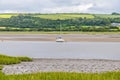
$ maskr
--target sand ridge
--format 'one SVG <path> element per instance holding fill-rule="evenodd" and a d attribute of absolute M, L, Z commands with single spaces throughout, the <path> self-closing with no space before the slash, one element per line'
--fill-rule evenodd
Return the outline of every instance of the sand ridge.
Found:
<path fill-rule="evenodd" d="M 69 42 L 67 41 L 72 42 L 120 42 L 120 35 L 118 34 L 95 34 L 97 35 L 93 34 L 88 34 L 90 35 L 86 34 L 62 34 L 62 35 L 66 42 Z M 55 41 L 57 36 L 60 34 L 9 34 L 11 35 L 7 34 L 1 34 L 0 37 L 0 41 L 7 41 L 5 40 L 14 41 Z"/>

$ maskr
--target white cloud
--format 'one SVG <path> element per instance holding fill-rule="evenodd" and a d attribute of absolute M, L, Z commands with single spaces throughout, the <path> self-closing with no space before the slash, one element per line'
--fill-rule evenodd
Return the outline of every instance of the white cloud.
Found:
<path fill-rule="evenodd" d="M 69 12 L 75 13 L 79 13 L 79 12 L 81 13 L 83 12 L 88 13 L 86 12 L 90 13 L 88 12 L 95 13 L 105 13 L 120 12 L 120 4 L 119 6 L 120 0 L 0 0 L 0 13 L 19 12 L 33 12 L 48 13 L 60 13 L 58 12 L 65 13 L 71 13 Z"/>
<path fill-rule="evenodd" d="M 2 10 L 4 11 L 0 11 L 0 13 L 17 13 L 17 11 L 7 10 Z"/>
<path fill-rule="evenodd" d="M 79 13 L 83 12 L 87 12 L 89 8 L 93 7 L 93 4 L 91 3 L 87 4 L 80 5 L 72 6 L 68 6 L 60 7 L 52 8 L 48 8 L 42 9 L 44 10 L 41 12 L 45 13 L 56 13 L 54 12 L 59 13 L 71 13 L 69 12 L 74 13 L 80 12 Z"/>

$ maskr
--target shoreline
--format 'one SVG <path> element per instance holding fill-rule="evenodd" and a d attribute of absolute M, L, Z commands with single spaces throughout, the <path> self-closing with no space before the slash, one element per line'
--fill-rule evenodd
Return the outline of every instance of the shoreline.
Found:
<path fill-rule="evenodd" d="M 118 34 L 95 34 L 97 35 L 93 34 L 62 34 L 63 39 L 67 42 L 120 42 L 120 35 Z M 0 41 L 56 41 L 56 37 L 60 34 L 0 34 Z"/>
<path fill-rule="evenodd" d="M 47 58 L 49 59 L 45 58 L 33 58 L 33 61 L 31 62 L 23 62 L 19 64 L 8 65 L 4 65 L 4 67 L 2 71 L 4 73 L 8 75 L 13 74 L 27 74 L 31 73 L 46 72 L 69 72 L 84 73 L 94 73 L 98 72 L 99 73 L 103 72 L 116 71 L 120 71 L 120 60 L 113 60 L 97 59 L 53 59 L 49 58 L 51 59 Z"/>
<path fill-rule="evenodd" d="M 103 72 L 116 71 L 120 71 L 120 60 L 116 60 L 98 59 L 60 59 L 42 58 L 34 58 L 32 62 L 23 62 L 19 64 L 8 65 L 4 65 L 2 72 L 8 75 L 13 74 L 27 74 L 31 73 L 46 72 L 69 72 L 86 73 L 94 73 L 99 72 L 97 73 Z M 65 40 L 65 42 L 120 42 L 120 35 L 118 34 L 99 34 L 95 35 L 89 34 L 62 34 L 62 35 Z M 55 43 L 56 37 L 59 35 L 57 34 L 9 34 L 0 34 L 0 40 L 1 42 L 8 41 L 54 41 Z"/>

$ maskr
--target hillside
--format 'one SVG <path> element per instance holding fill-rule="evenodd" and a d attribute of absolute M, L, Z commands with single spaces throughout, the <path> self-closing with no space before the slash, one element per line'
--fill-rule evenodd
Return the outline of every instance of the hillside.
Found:
<path fill-rule="evenodd" d="M 83 18 L 93 18 L 97 17 L 102 18 L 120 18 L 120 15 L 104 14 L 86 14 L 82 13 L 84 14 L 80 13 L 68 13 L 54 14 L 42 14 L 34 13 L 32 14 L 33 13 L 29 14 L 30 16 L 35 17 L 39 17 L 44 19 L 48 19 L 55 20 L 59 19 L 63 20 L 68 19 Z M 0 18 L 10 18 L 12 16 L 16 16 L 20 14 L 14 13 L 9 13 L 7 14 L 0 14 Z M 26 15 L 28 14 L 23 14 Z"/>
<path fill-rule="evenodd" d="M 112 23 L 118 23 L 119 25 L 120 21 L 120 15 L 101 14 L 80 14 L 76 13 L 72 14 L 74 13 L 54 14 L 39 14 L 35 13 L 33 14 L 0 14 L 0 31 L 58 31 L 60 30 L 60 26 L 62 26 L 61 30 L 64 31 L 95 31 L 99 32 L 104 31 L 120 31 L 120 26 L 112 26 Z"/>
<path fill-rule="evenodd" d="M 55 20 L 59 19 L 63 20 L 68 19 L 83 18 L 93 18 L 95 17 L 91 14 L 72 14 L 68 13 L 70 14 L 22 14 L 25 15 L 29 15 L 33 17 L 39 17 L 44 19 L 48 19 Z M 10 18 L 12 16 L 17 16 L 19 14 L 15 13 L 17 14 L 11 14 L 13 13 L 9 14 L 0 14 L 0 18 Z"/>
<path fill-rule="evenodd" d="M 120 15 L 116 15 L 108 14 L 94 14 L 94 17 L 105 18 L 120 18 Z"/>

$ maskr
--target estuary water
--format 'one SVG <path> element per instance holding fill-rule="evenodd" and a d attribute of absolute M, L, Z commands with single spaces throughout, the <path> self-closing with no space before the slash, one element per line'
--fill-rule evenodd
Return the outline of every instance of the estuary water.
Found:
<path fill-rule="evenodd" d="M 120 60 L 120 42 L 65 42 L 61 43 L 57 42 L 48 42 L 32 41 L 4 41 L 2 42 L 1 40 L 0 45 L 0 54 L 3 54 L 13 56 L 27 56 L 33 58 L 65 58 L 82 59 L 105 59 Z"/>

